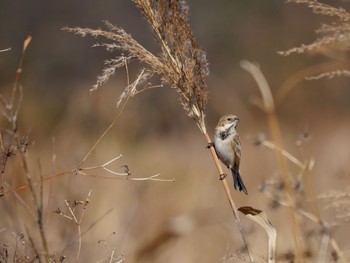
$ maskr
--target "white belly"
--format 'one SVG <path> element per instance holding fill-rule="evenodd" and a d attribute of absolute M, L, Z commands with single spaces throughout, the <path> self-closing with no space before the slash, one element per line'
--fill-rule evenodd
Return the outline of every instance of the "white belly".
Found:
<path fill-rule="evenodd" d="M 215 148 L 219 158 L 227 167 L 231 168 L 233 163 L 234 158 L 234 154 L 231 143 L 231 137 L 233 136 L 230 136 L 224 140 L 214 138 Z"/>

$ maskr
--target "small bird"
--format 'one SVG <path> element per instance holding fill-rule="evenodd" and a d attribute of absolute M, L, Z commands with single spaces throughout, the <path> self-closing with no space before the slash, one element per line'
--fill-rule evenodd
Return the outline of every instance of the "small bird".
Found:
<path fill-rule="evenodd" d="M 239 121 L 238 117 L 232 114 L 228 114 L 221 117 L 215 129 L 214 142 L 214 146 L 217 154 L 222 163 L 226 165 L 231 171 L 233 176 L 234 184 L 234 188 L 237 190 L 242 191 L 246 194 L 248 194 L 247 190 L 243 182 L 242 178 L 240 174 L 239 168 L 241 156 L 241 148 L 239 136 L 236 130 Z M 226 177 L 221 177 L 222 179 Z"/>

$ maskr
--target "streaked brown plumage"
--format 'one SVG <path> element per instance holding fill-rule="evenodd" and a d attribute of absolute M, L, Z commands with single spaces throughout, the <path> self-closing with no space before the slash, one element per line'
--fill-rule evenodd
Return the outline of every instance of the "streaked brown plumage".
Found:
<path fill-rule="evenodd" d="M 241 148 L 240 139 L 238 134 L 236 130 L 237 125 L 239 121 L 238 116 L 230 114 L 221 117 L 215 129 L 214 142 L 215 149 L 217 154 L 219 158 L 231 171 L 233 176 L 234 182 L 234 188 L 247 194 L 248 194 L 247 190 L 243 182 L 242 178 L 240 174 L 239 168 L 241 156 Z"/>

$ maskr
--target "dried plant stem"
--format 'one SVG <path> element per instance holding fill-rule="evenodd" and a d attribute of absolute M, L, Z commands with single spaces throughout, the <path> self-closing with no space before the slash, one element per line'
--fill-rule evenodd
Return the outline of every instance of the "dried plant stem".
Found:
<path fill-rule="evenodd" d="M 90 203 L 90 199 L 92 192 L 91 190 L 90 190 L 85 201 L 77 202 L 79 203 L 83 203 L 83 209 L 80 215 L 79 220 L 75 213 L 75 204 L 73 205 L 67 200 L 65 200 L 65 203 L 70 213 L 70 216 L 68 216 L 63 213 L 59 210 L 55 213 L 57 213 L 66 218 L 72 221 L 76 224 L 78 233 L 78 248 L 77 253 L 75 259 L 76 263 L 77 261 L 78 263 L 81 252 L 82 242 L 82 236 L 81 227 L 82 221 L 84 217 L 86 209 L 86 206 Z"/>
<path fill-rule="evenodd" d="M 43 211 L 41 206 L 42 202 L 41 198 L 40 200 L 40 204 L 34 190 L 33 181 L 32 181 L 30 173 L 28 169 L 28 165 L 27 160 L 25 154 L 21 151 L 20 150 L 20 155 L 22 162 L 22 167 L 26 176 L 29 188 L 32 195 L 33 200 L 37 213 L 37 223 L 39 230 L 40 235 L 44 251 L 45 251 L 45 258 L 46 262 L 50 262 L 49 255 L 49 250 L 45 233 L 43 223 Z M 41 183 L 42 185 L 42 181 L 40 181 Z"/>
<path fill-rule="evenodd" d="M 174 182 L 175 180 L 174 178 L 168 179 L 157 178 L 161 175 L 157 174 L 151 176 L 143 177 L 133 177 L 128 173 L 118 173 L 111 170 L 103 166 L 115 160 L 120 157 L 117 157 L 106 163 L 102 165 L 90 167 L 80 167 L 69 170 L 46 177 L 36 181 L 32 181 L 31 180 L 32 184 L 39 183 L 44 183 L 45 181 L 52 180 L 65 175 L 74 174 L 78 174 L 97 178 L 102 179 L 108 179 L 119 180 L 121 179 L 133 181 L 147 181 L 170 182 Z M 16 193 L 18 191 L 30 188 L 30 183 L 25 185 L 19 186 L 8 190 L 2 193 L 4 196 L 12 193 Z M 88 170 L 94 170 L 101 169 L 106 171 L 112 174 L 112 176 L 104 176 L 89 174 L 83 171 Z"/>
<path fill-rule="evenodd" d="M 323 254 L 323 252 L 325 240 L 329 239 L 329 242 L 333 249 L 335 254 L 338 259 L 338 261 L 343 263 L 347 262 L 343 254 L 336 241 L 332 236 L 330 232 L 330 227 L 328 222 L 321 220 L 321 218 L 317 215 L 315 215 L 304 210 L 300 208 L 294 207 L 298 212 L 301 215 L 307 219 L 317 224 L 323 229 L 323 233 L 321 242 L 320 246 L 320 250 L 319 254 Z M 294 205 L 290 203 L 283 200 L 276 199 L 271 193 L 265 191 L 264 193 L 266 197 L 270 199 L 271 200 L 276 201 L 279 205 L 290 207 Z M 324 257 L 319 255 L 319 259 Z M 327 236 L 329 237 L 324 237 Z M 319 262 L 321 261 L 316 261 Z"/>
<path fill-rule="evenodd" d="M 15 81 L 13 87 L 11 95 L 9 104 L 7 106 L 9 113 L 10 118 L 13 132 L 17 132 L 17 118 L 21 104 L 22 104 L 23 94 L 22 88 L 19 82 L 21 76 L 22 70 L 23 72 L 22 66 L 26 49 L 27 49 L 33 37 L 29 36 L 28 36 L 24 42 L 23 45 L 22 53 L 18 67 L 16 73 Z M 16 96 L 18 96 L 18 100 L 16 108 L 15 106 L 15 102 Z M 17 89 L 19 90 L 19 94 L 17 95 Z"/>
<path fill-rule="evenodd" d="M 110 257 L 109 263 L 113 263 L 114 256 L 115 250 L 116 249 L 113 249 L 111 254 Z"/>
<path fill-rule="evenodd" d="M 121 108 L 119 112 L 117 112 L 114 118 L 111 123 L 98 139 L 92 147 L 79 164 L 78 167 L 79 169 L 87 159 L 95 149 L 100 142 L 114 125 L 116 124 L 128 103 L 130 96 L 132 96 L 135 94 L 127 94 L 127 95 Z M 142 77 L 144 73 L 144 70 L 142 70 L 137 79 L 131 84 L 129 82 L 129 73 L 127 64 L 126 62 L 125 67 L 127 76 L 128 88 L 131 88 L 131 90 L 136 90 L 136 88 L 141 80 Z M 120 101 L 118 104 L 119 105 Z"/>
<path fill-rule="evenodd" d="M 342 252 L 337 243 L 335 239 L 331 236 L 329 224 L 322 219 L 319 207 L 318 205 L 316 192 L 312 180 L 313 174 L 310 168 L 307 168 L 305 172 L 306 173 L 305 180 L 305 186 L 307 190 L 306 192 L 308 196 L 311 201 L 312 205 L 315 215 L 313 221 L 318 224 L 324 229 L 323 231 L 324 233 L 322 237 L 319 251 L 318 262 L 323 262 L 326 258 L 325 254 L 326 254 L 328 243 L 331 245 L 336 256 L 339 260 L 339 262 L 346 262 Z"/>
<path fill-rule="evenodd" d="M 32 181 L 32 183 L 38 183 L 43 182 L 49 180 L 56 179 L 54 178 L 69 174 L 76 173 L 76 169 L 71 170 L 67 171 L 66 171 L 56 174 L 40 179 L 42 180 Z M 29 188 L 30 188 L 30 185 L 28 184 L 20 186 L 8 190 L 3 193 L 4 196 L 9 194 L 15 192 Z"/>
<path fill-rule="evenodd" d="M 305 181 L 304 179 L 305 184 L 306 192 L 308 196 L 308 199 L 310 199 L 314 212 L 315 213 L 317 217 L 319 222 L 322 222 L 321 215 L 317 200 L 318 200 L 313 181 L 313 174 L 311 170 L 311 169 L 309 161 L 306 166 L 307 166 L 305 170 Z"/>
<path fill-rule="evenodd" d="M 320 246 L 319 259 L 324 259 L 325 249 L 326 245 L 330 244 L 340 261 L 344 261 L 344 259 L 337 243 L 330 235 L 327 227 L 327 223 L 322 220 L 320 211 L 318 206 L 316 194 L 312 180 L 311 181 L 313 164 L 312 160 L 302 162 L 288 152 L 283 149 L 281 131 L 276 114 L 274 100 L 271 101 L 272 95 L 268 95 L 269 100 L 266 100 L 266 93 L 271 93 L 270 89 L 259 68 L 255 65 L 246 61 L 242 61 L 242 67 L 252 74 L 256 81 L 262 94 L 263 100 L 263 105 L 262 109 L 266 112 L 270 129 L 274 143 L 265 140 L 261 143 L 266 147 L 275 150 L 278 160 L 284 186 L 285 186 L 286 202 L 279 202 L 289 208 L 293 224 L 293 233 L 297 252 L 298 260 L 302 261 L 302 255 L 305 245 L 299 221 L 297 217 L 297 213 L 301 214 L 319 225 L 324 229 L 325 233 L 322 237 Z M 306 192 L 312 204 L 315 215 L 309 213 L 302 210 L 296 206 L 293 195 L 293 191 L 290 180 L 288 176 L 288 170 L 285 157 L 287 159 L 299 167 L 302 171 L 302 175 L 305 175 L 305 186 L 307 190 Z M 319 69 L 325 65 L 322 64 L 307 68 L 293 75 L 286 81 L 282 85 L 276 95 L 279 102 L 281 102 L 287 93 L 310 72 L 316 72 L 321 70 Z"/>
<path fill-rule="evenodd" d="M 33 248 L 34 253 L 37 257 L 39 263 L 43 262 L 41 260 L 41 259 L 40 255 L 35 245 L 35 243 L 31 237 L 31 236 L 28 229 L 26 228 L 28 227 L 25 227 L 26 233 L 31 245 L 32 250 Z"/>
<path fill-rule="evenodd" d="M 287 96 L 291 90 L 297 86 L 301 81 L 305 80 L 307 76 L 320 74 L 320 72 L 329 71 L 340 66 L 339 59 L 335 62 L 330 62 L 318 64 L 305 68 L 293 74 L 287 79 L 284 82 L 277 91 L 275 97 L 275 103 L 277 106 L 281 104 Z M 305 178 L 304 182 L 305 182 L 306 193 L 311 203 L 315 216 L 313 221 L 317 223 L 324 228 L 325 223 L 321 217 L 320 209 L 318 205 L 316 192 L 314 186 L 312 169 L 311 165 L 311 161 L 304 162 L 301 166 L 299 161 L 295 158 L 289 154 L 285 150 L 281 149 L 281 151 L 285 156 L 287 158 L 301 168 Z M 319 257 L 319 261 L 326 258 L 325 255 L 325 245 L 330 240 L 330 244 L 337 256 L 340 260 L 345 262 L 340 249 L 335 240 L 325 233 L 322 237 L 320 248 Z M 269 147 L 268 145 L 264 144 L 266 146 L 272 149 L 273 147 Z"/>
<path fill-rule="evenodd" d="M 276 151 L 280 151 L 283 155 L 284 156 L 293 163 L 297 166 L 302 169 L 305 169 L 305 164 L 299 160 L 294 156 L 287 151 L 278 147 L 275 143 L 265 140 L 261 143 L 266 147 L 272 149 Z"/>
<path fill-rule="evenodd" d="M 20 107 L 22 103 L 23 97 L 23 91 L 20 82 L 21 75 L 23 70 L 22 66 L 24 59 L 25 52 L 27 49 L 33 37 L 28 36 L 23 44 L 22 54 L 20 60 L 16 73 L 16 75 L 9 103 L 3 102 L 5 109 L 3 109 L 8 111 L 5 115 L 10 123 L 11 123 L 13 140 L 17 142 L 18 145 L 21 145 L 21 140 L 18 133 L 17 128 L 17 119 Z M 35 192 L 34 186 L 29 169 L 27 157 L 26 152 L 20 149 L 19 154 L 20 159 L 22 168 L 27 180 L 28 186 L 30 190 L 32 197 L 33 202 L 36 212 L 36 223 L 39 229 L 39 232 L 43 248 L 45 252 L 45 261 L 48 262 L 50 261 L 49 255 L 49 251 L 43 223 L 43 187 L 41 183 L 39 200 Z"/>
<path fill-rule="evenodd" d="M 249 256 L 250 262 L 254 262 L 254 259 L 252 254 L 249 248 L 248 243 L 246 239 L 244 231 L 239 215 L 237 208 L 237 207 L 234 202 L 230 192 L 230 189 L 227 182 L 226 178 L 222 180 L 221 180 L 227 197 L 231 207 L 234 216 L 240 233 L 246 250 Z M 219 174 L 224 174 L 219 160 L 215 150 L 214 147 L 210 147 L 210 151 Z M 210 136 L 206 133 L 204 133 L 204 135 L 208 144 L 208 145 L 212 143 Z"/>
<path fill-rule="evenodd" d="M 17 199 L 23 206 L 27 211 L 32 218 L 34 221 L 36 217 L 36 216 L 34 212 L 33 212 L 31 208 L 23 199 L 16 191 L 12 192 L 14 193 L 15 198 L 17 198 Z M 9 188 L 9 184 L 7 183 L 6 183 L 3 185 L 7 187 L 5 188 Z"/>
<path fill-rule="evenodd" d="M 248 61 L 241 61 L 241 67 L 251 74 L 255 80 L 261 93 L 263 101 L 264 109 L 267 116 L 268 124 L 273 140 L 276 146 L 276 157 L 277 159 L 281 177 L 284 187 L 284 192 L 286 199 L 288 203 L 292 204 L 289 208 L 290 217 L 292 221 L 292 226 L 297 262 L 303 262 L 303 253 L 305 250 L 305 246 L 301 228 L 296 209 L 295 202 L 294 194 L 289 176 L 287 175 L 289 174 L 286 160 L 284 155 L 282 151 L 283 147 L 281 131 L 275 109 L 275 106 L 272 94 L 269 86 L 265 78 L 260 70 L 258 66 Z"/>
<path fill-rule="evenodd" d="M 116 124 L 124 110 L 128 102 L 129 98 L 129 95 L 124 102 L 123 106 L 122 106 L 120 111 L 116 113 L 116 114 L 110 125 L 107 128 L 98 139 L 92 147 L 79 164 L 78 167 L 79 169 L 95 149 L 100 142 L 105 136 L 112 127 Z"/>
<path fill-rule="evenodd" d="M 295 245 L 297 258 L 299 262 L 303 262 L 303 251 L 305 251 L 304 246 L 305 248 L 304 239 L 302 233 L 299 220 L 297 217 L 297 212 L 294 205 L 289 210 L 290 214 L 290 218 L 292 219 L 293 232 Z M 285 157 L 283 155 L 281 150 L 277 150 L 276 155 L 278 162 L 279 167 L 281 174 L 283 183 L 285 187 L 285 194 L 286 198 L 290 203 L 294 204 L 293 192 L 292 185 L 288 176 L 289 174 Z M 283 149 L 281 132 L 275 111 L 267 114 L 268 122 L 271 133 L 272 138 L 276 143 L 279 149 Z"/>
<path fill-rule="evenodd" d="M 75 244 L 79 238 L 81 238 L 86 234 L 99 223 L 103 219 L 113 211 L 113 208 L 111 208 L 101 216 L 98 218 L 93 222 L 83 231 L 82 231 L 80 236 L 79 236 L 71 242 L 67 243 L 66 244 L 63 248 L 62 251 L 66 250 L 69 247 Z M 68 216 L 62 213 L 59 213 L 60 215 L 69 220 L 74 221 L 74 219 L 70 216 Z"/>
<path fill-rule="evenodd" d="M 79 262 L 79 258 L 81 253 L 82 242 L 81 233 L 81 228 L 80 224 L 77 224 L 78 234 L 78 248 L 76 256 L 76 262 Z"/>
<path fill-rule="evenodd" d="M 10 48 L 5 48 L 7 49 L 2 49 L 1 48 L 0 53 L 10 51 L 12 49 Z"/>
<path fill-rule="evenodd" d="M 55 174 L 56 172 L 55 168 L 56 166 L 56 142 L 55 137 L 52 137 L 52 149 L 51 168 L 51 174 Z M 50 180 L 48 188 L 48 190 L 47 207 L 51 207 L 52 199 L 53 201 L 52 194 L 53 184 L 53 180 Z M 46 212 L 45 219 L 45 223 L 47 223 L 49 222 L 50 214 L 49 209 L 47 209 Z"/>

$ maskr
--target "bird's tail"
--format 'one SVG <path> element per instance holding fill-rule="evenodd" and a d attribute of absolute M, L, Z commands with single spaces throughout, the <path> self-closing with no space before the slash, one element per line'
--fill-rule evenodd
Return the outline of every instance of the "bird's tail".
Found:
<path fill-rule="evenodd" d="M 247 188 L 246 188 L 244 184 L 241 176 L 240 175 L 239 171 L 234 171 L 232 168 L 232 172 L 234 184 L 234 188 L 237 190 L 242 191 L 246 194 L 248 194 Z"/>

